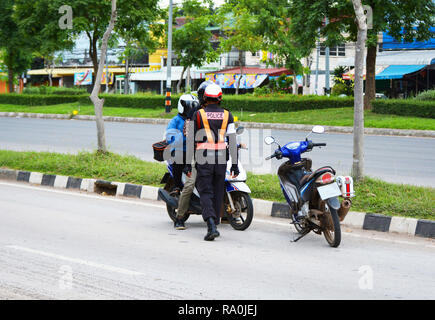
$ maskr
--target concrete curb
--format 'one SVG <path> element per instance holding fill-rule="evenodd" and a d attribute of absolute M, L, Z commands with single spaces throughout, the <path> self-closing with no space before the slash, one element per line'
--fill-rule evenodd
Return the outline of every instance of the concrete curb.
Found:
<path fill-rule="evenodd" d="M 405 137 L 414 137 L 435 138 L 435 130 L 408 130 L 396 129 L 374 128 L 365 128 L 365 134 L 370 135 L 402 136 Z M 78 120 L 95 121 L 95 116 L 87 115 L 82 115 L 72 116 L 68 114 L 51 114 L 31 113 L 9 112 L 0 112 L 0 117 L 27 118 L 49 119 L 66 120 Z M 313 125 L 291 124 L 269 123 L 241 122 L 239 123 L 246 128 L 263 129 L 287 130 L 302 131 L 311 131 Z M 104 121 L 113 122 L 141 123 L 150 124 L 158 124 L 167 125 L 171 119 L 147 118 L 123 117 L 107 116 L 103 116 Z M 325 126 L 326 131 L 332 133 L 353 134 L 353 127 Z"/>
<path fill-rule="evenodd" d="M 26 182 L 36 185 L 49 186 L 57 188 L 74 189 L 89 192 L 102 194 L 103 192 L 110 195 L 119 196 L 130 197 L 147 200 L 160 200 L 158 196 L 158 187 L 132 184 L 91 179 L 86 179 L 56 175 L 52 175 L 35 172 L 30 172 L 18 170 L 4 169 L 0 169 L 0 179 Z M 343 225 L 359 229 L 402 234 L 435 239 L 435 221 L 419 219 L 386 216 L 372 213 L 352 212 L 350 211 L 342 223 Z M 257 199 L 253 199 L 254 212 L 255 216 L 269 216 L 290 219 L 290 210 L 287 204 Z"/>

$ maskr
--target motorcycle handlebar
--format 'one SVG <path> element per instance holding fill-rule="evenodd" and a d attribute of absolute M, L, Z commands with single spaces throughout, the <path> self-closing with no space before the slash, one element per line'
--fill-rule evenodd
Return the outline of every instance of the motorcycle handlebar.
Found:
<path fill-rule="evenodd" d="M 313 147 L 320 147 L 328 145 L 325 143 L 313 143 Z"/>
<path fill-rule="evenodd" d="M 276 150 L 274 154 L 266 158 L 265 159 L 265 160 L 269 160 L 275 157 L 278 159 L 281 159 L 282 157 L 282 152 L 280 150 Z"/>
<path fill-rule="evenodd" d="M 270 156 L 265 158 L 265 160 L 269 160 L 276 156 L 276 154 L 274 154 Z"/>

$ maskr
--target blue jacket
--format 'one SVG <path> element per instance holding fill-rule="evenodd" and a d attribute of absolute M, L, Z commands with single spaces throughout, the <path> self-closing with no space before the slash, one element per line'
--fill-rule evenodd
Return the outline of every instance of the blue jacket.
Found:
<path fill-rule="evenodd" d="M 183 133 L 183 131 L 185 120 L 180 114 L 177 114 L 169 123 L 167 127 L 165 135 L 166 136 L 166 140 L 170 145 L 171 143 L 171 150 L 181 150 L 186 151 L 186 138 Z"/>

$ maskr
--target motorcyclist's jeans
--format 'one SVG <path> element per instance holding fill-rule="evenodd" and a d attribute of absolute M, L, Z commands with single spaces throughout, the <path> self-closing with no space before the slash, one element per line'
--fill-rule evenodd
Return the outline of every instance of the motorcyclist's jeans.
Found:
<path fill-rule="evenodd" d="M 193 165 L 191 175 L 190 177 L 186 177 L 186 180 L 182 191 L 179 200 L 178 208 L 177 213 L 177 218 L 182 218 L 185 214 L 189 208 L 191 197 L 194 191 L 197 174 L 197 170 Z"/>
<path fill-rule="evenodd" d="M 179 188 L 180 190 L 183 189 L 182 176 L 186 161 L 186 154 L 187 153 L 183 152 L 183 157 L 181 160 L 180 158 L 177 164 L 177 159 L 172 165 L 174 182 L 175 184 L 175 187 Z M 176 152 L 181 152 L 179 151 L 178 151 Z"/>
<path fill-rule="evenodd" d="M 211 217 L 213 217 L 217 225 L 220 221 L 220 212 L 222 207 L 225 185 L 226 164 L 198 164 L 197 162 L 196 167 L 197 172 L 196 185 L 197 189 L 200 195 L 200 202 L 202 209 L 202 215 L 205 222 Z"/>
<path fill-rule="evenodd" d="M 172 164 L 173 174 L 174 179 L 175 187 L 179 188 L 180 190 L 183 189 L 182 177 L 183 169 L 185 165 L 183 164 L 174 164 L 176 163 Z"/>

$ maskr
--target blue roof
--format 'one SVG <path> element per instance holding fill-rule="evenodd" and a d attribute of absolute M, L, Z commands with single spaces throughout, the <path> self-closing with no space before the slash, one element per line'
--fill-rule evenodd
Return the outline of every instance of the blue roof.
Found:
<path fill-rule="evenodd" d="M 376 80 L 397 79 L 401 79 L 406 74 L 408 74 L 413 73 L 422 69 L 427 66 L 425 65 L 391 65 L 385 69 L 380 73 L 376 76 Z"/>
<path fill-rule="evenodd" d="M 382 50 L 398 50 L 407 49 L 411 50 L 420 49 L 435 49 L 435 27 L 431 26 L 429 29 L 433 36 L 429 40 L 421 42 L 416 41 L 410 42 L 406 42 L 402 40 L 397 40 L 392 37 L 388 32 L 383 32 L 383 39 Z"/>

